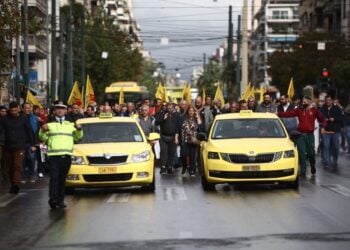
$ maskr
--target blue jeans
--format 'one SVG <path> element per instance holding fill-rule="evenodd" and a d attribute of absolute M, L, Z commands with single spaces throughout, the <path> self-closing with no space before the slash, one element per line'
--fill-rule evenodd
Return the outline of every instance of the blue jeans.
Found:
<path fill-rule="evenodd" d="M 338 160 L 339 149 L 340 143 L 340 133 L 326 133 L 321 135 L 322 141 L 322 154 L 321 152 L 322 162 L 324 166 L 326 166 L 332 163 L 332 164 L 336 165 Z M 332 161 L 331 163 L 331 159 L 332 157 Z"/>
<path fill-rule="evenodd" d="M 350 126 L 345 126 L 344 130 L 346 141 L 347 139 L 348 149 L 349 154 L 350 152 Z"/>
<path fill-rule="evenodd" d="M 31 178 L 34 177 L 35 166 L 36 160 L 36 154 L 35 150 L 34 153 L 31 148 L 31 145 L 26 145 L 25 152 L 25 156 L 23 162 L 23 179 Z"/>

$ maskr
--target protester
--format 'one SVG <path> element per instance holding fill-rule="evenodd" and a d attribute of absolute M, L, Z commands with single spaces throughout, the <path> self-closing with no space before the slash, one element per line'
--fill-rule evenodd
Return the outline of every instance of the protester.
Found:
<path fill-rule="evenodd" d="M 173 172 L 173 166 L 174 162 L 170 162 L 169 159 L 173 158 L 176 152 L 176 145 L 178 144 L 178 140 L 176 140 L 175 135 L 178 131 L 178 128 L 180 120 L 179 113 L 176 112 L 172 103 L 168 103 L 166 106 L 166 110 L 162 109 L 156 115 L 156 125 L 160 125 L 160 145 L 161 149 L 160 156 L 161 166 L 160 173 L 163 174 L 167 172 L 169 174 Z"/>
<path fill-rule="evenodd" d="M 199 147 L 199 143 L 197 139 L 196 140 L 197 133 L 201 131 L 202 126 L 202 122 L 199 114 L 195 112 L 194 107 L 189 107 L 186 112 L 185 119 L 181 125 L 179 133 L 176 134 L 176 140 L 181 141 L 181 155 L 185 160 L 182 170 L 182 175 L 189 171 L 190 176 L 195 176 L 196 171 L 198 151 Z"/>
<path fill-rule="evenodd" d="M 19 190 L 19 185 L 22 178 L 22 166 L 25 153 L 26 146 L 27 144 L 31 145 L 31 150 L 35 151 L 36 147 L 35 146 L 32 130 L 28 119 L 21 114 L 20 113 L 19 106 L 17 102 L 11 102 L 9 105 L 9 114 L 1 118 L 0 123 L 0 132 L 4 131 L 5 138 L 4 151 L 4 161 L 6 162 L 6 166 L 11 185 L 9 192 L 13 194 L 18 194 Z"/>
<path fill-rule="evenodd" d="M 22 112 L 24 116 L 28 119 L 32 131 L 32 135 L 34 139 L 34 143 L 36 148 L 36 150 L 32 150 L 32 144 L 28 143 L 26 145 L 25 152 L 25 156 L 23 162 L 23 173 L 22 182 L 24 183 L 28 181 L 29 181 L 33 183 L 36 181 L 35 174 L 35 168 L 37 160 L 37 153 L 35 152 L 38 148 L 39 144 L 39 140 L 38 136 L 40 125 L 37 116 L 32 113 L 32 107 L 30 103 L 23 103 L 22 106 Z"/>
<path fill-rule="evenodd" d="M 298 150 L 300 167 L 300 174 L 302 177 L 306 177 L 307 160 L 309 160 L 312 174 L 316 174 L 316 161 L 314 141 L 315 120 L 317 119 L 320 123 L 322 128 L 321 130 L 322 134 L 326 125 L 324 116 L 322 114 L 319 110 L 311 105 L 312 101 L 310 97 L 306 96 L 302 99 L 302 106 L 290 111 L 284 112 L 278 112 L 278 116 L 283 117 L 297 117 L 299 120 L 298 128 L 298 132 L 300 132 L 300 136 L 296 140 Z"/>
<path fill-rule="evenodd" d="M 277 108 L 275 104 L 272 102 L 272 98 L 270 93 L 264 93 L 263 98 L 263 102 L 259 105 L 257 107 L 256 112 L 268 112 L 273 113 L 277 112 Z"/>
<path fill-rule="evenodd" d="M 320 110 L 325 118 L 326 122 L 326 126 L 324 130 L 321 134 L 322 144 L 322 149 L 321 154 L 323 167 L 328 168 L 332 168 L 333 171 L 337 169 L 339 149 L 340 143 L 340 135 L 341 129 L 343 125 L 343 113 L 342 109 L 338 106 L 334 104 L 333 98 L 328 94 L 325 99 L 325 104 Z"/>

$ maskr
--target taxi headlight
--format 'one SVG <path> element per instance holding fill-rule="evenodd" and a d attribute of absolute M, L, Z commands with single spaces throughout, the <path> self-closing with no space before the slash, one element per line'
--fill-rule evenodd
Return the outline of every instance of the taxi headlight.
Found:
<path fill-rule="evenodd" d="M 138 154 L 133 154 L 131 157 L 131 162 L 141 162 L 148 161 L 150 158 L 150 151 L 147 150 L 147 151 L 142 152 Z"/>
<path fill-rule="evenodd" d="M 277 152 L 274 154 L 274 158 L 273 161 L 279 161 L 277 160 L 281 159 L 282 155 L 282 152 Z"/>
<path fill-rule="evenodd" d="M 221 155 L 220 153 L 221 157 L 224 161 L 231 162 L 230 158 L 228 153 L 221 153 Z"/>
<path fill-rule="evenodd" d="M 86 164 L 85 163 L 84 158 L 81 156 L 72 156 L 71 159 L 71 164 L 80 165 Z"/>
<path fill-rule="evenodd" d="M 219 156 L 220 155 L 216 152 L 208 152 L 208 159 L 220 159 Z"/>
<path fill-rule="evenodd" d="M 294 150 L 288 150 L 284 151 L 284 158 L 294 158 L 295 157 Z"/>

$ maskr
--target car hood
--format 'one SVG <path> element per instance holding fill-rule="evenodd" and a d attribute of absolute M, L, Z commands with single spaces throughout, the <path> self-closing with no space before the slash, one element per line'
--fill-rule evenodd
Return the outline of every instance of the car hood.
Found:
<path fill-rule="evenodd" d="M 212 140 L 206 144 L 208 151 L 220 152 L 229 153 L 237 153 L 248 154 L 252 151 L 256 153 L 265 152 L 276 152 L 285 150 L 289 150 L 294 148 L 294 144 L 288 139 L 275 138 L 271 139 L 264 139 L 251 138 L 247 139 L 228 139 Z"/>
<path fill-rule="evenodd" d="M 150 146 L 147 144 L 142 142 L 138 143 L 132 142 L 134 143 L 106 143 L 84 144 L 78 144 L 74 145 L 74 154 L 77 155 L 87 155 L 106 154 L 104 153 L 113 154 L 127 154 L 127 155 L 136 153 L 140 153 L 146 150 L 151 150 Z"/>

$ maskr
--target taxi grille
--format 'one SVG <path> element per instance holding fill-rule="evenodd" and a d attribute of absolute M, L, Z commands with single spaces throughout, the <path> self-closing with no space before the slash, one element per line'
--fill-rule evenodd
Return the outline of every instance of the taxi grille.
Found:
<path fill-rule="evenodd" d="M 84 180 L 87 182 L 102 182 L 121 181 L 126 181 L 131 179 L 132 177 L 132 173 L 125 173 L 121 174 L 103 174 L 87 175 L 83 175 Z"/>
<path fill-rule="evenodd" d="M 220 178 L 235 179 L 235 178 L 240 179 L 246 179 L 273 178 L 283 177 L 287 176 L 294 175 L 294 169 L 285 169 L 285 170 L 265 171 L 244 171 L 240 172 L 226 171 L 210 171 L 209 174 L 212 177 Z"/>
<path fill-rule="evenodd" d="M 122 155 L 124 156 L 112 156 L 108 159 L 104 156 L 97 156 L 99 157 L 93 156 L 88 156 L 87 158 L 89 162 L 90 165 L 106 165 L 121 164 L 126 162 L 128 156 L 126 155 Z"/>
<path fill-rule="evenodd" d="M 241 164 L 248 163 L 268 163 L 273 161 L 275 153 L 268 153 L 266 154 L 261 154 L 254 156 L 250 156 L 243 154 L 229 154 L 229 158 L 232 163 L 243 163 Z"/>

